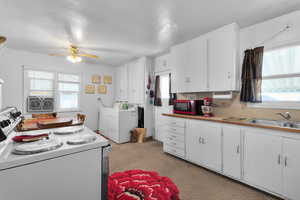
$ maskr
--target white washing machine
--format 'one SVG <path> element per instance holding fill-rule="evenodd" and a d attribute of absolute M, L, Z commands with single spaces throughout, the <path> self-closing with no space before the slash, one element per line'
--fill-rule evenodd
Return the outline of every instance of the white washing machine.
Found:
<path fill-rule="evenodd" d="M 110 147 L 108 141 L 102 137 L 96 134 L 88 128 L 83 126 L 75 126 L 73 127 L 60 128 L 18 133 L 13 131 L 8 135 L 6 140 L 0 142 L 0 199 L 7 200 L 85 200 L 83 199 L 93 200 L 106 199 L 107 182 L 108 174 L 108 160 L 107 153 Z M 49 133 L 49 138 L 35 142 L 23 144 L 18 144 L 12 141 L 12 137 L 23 134 L 30 135 L 40 134 L 43 133 Z"/>

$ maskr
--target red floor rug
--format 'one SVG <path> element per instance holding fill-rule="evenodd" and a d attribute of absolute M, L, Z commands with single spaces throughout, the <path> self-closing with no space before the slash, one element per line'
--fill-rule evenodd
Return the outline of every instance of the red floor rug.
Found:
<path fill-rule="evenodd" d="M 123 172 L 118 172 L 113 174 L 109 177 L 108 188 L 108 194 L 109 200 L 179 200 L 179 191 L 176 185 L 172 181 L 172 180 L 167 177 L 161 177 L 158 173 L 140 170 L 131 170 Z"/>

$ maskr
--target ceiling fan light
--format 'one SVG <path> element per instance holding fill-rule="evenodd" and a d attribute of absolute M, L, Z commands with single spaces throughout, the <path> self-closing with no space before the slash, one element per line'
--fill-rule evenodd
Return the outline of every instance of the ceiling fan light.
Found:
<path fill-rule="evenodd" d="M 67 56 L 67 60 L 73 63 L 77 63 L 82 61 L 82 58 L 80 56 L 70 55 L 71 56 Z"/>

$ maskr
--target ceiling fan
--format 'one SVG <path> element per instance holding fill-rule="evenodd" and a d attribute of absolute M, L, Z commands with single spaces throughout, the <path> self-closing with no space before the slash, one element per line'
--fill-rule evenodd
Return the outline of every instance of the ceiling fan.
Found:
<path fill-rule="evenodd" d="M 86 53 L 82 53 L 80 52 L 78 47 L 74 45 L 71 44 L 69 47 L 69 53 L 63 54 L 48 54 L 51 56 L 66 56 L 67 60 L 73 63 L 77 63 L 82 61 L 82 57 L 87 57 L 97 59 L 100 57 L 98 56 Z"/>

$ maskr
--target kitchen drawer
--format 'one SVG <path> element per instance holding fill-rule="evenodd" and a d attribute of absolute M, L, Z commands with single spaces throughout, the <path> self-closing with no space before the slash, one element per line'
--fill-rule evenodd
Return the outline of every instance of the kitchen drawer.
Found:
<path fill-rule="evenodd" d="M 185 126 L 185 120 L 181 119 L 171 118 L 168 120 L 168 125 L 172 127 L 180 127 L 184 128 Z"/>
<path fill-rule="evenodd" d="M 171 146 L 167 145 L 164 145 L 164 151 L 176 156 L 183 158 L 185 158 L 185 151 L 181 149 L 175 148 Z"/>
<path fill-rule="evenodd" d="M 180 141 L 173 140 L 172 138 L 166 137 L 164 143 L 165 144 L 166 144 L 175 148 L 183 149 L 184 151 L 185 147 L 185 143 Z"/>
<path fill-rule="evenodd" d="M 169 125 L 167 127 L 167 131 L 173 133 L 177 134 L 184 135 L 185 131 L 185 128 L 181 127 L 177 127 Z"/>
<path fill-rule="evenodd" d="M 183 135 L 178 134 L 170 132 L 169 132 L 167 133 L 166 134 L 166 138 L 169 138 L 171 140 L 183 142 L 185 142 L 185 136 Z"/>

